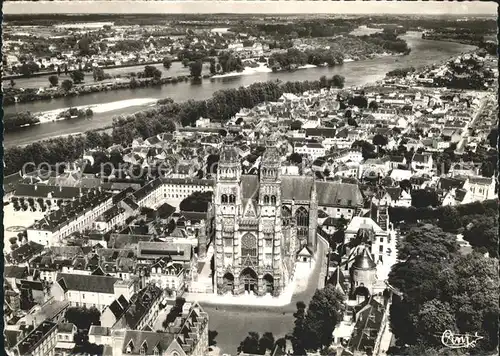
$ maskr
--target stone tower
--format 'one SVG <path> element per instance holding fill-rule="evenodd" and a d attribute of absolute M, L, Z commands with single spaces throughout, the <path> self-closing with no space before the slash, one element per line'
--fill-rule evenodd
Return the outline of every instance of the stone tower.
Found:
<path fill-rule="evenodd" d="M 238 232 L 238 218 L 241 208 L 241 194 L 240 189 L 241 167 L 238 153 L 231 138 L 226 138 L 221 154 L 218 165 L 216 181 L 213 197 L 213 203 L 215 215 L 215 247 L 214 251 L 215 265 L 215 272 L 214 281 L 217 287 L 223 285 L 223 272 L 224 266 L 239 266 L 241 257 L 239 249 Z M 233 284 L 236 290 L 238 286 L 238 281 L 236 277 Z"/>
<path fill-rule="evenodd" d="M 259 235 L 258 239 L 259 253 L 258 269 L 259 285 L 259 289 L 258 294 L 262 295 L 269 292 L 275 295 L 279 294 L 284 286 L 284 282 L 282 274 L 283 270 L 282 247 L 281 191 L 281 157 L 277 148 L 277 140 L 275 135 L 271 134 L 266 141 L 266 149 L 262 157 L 261 165 L 259 175 Z"/>
<path fill-rule="evenodd" d="M 316 251 L 316 246 L 317 226 L 318 206 L 318 199 L 316 189 L 316 183 L 313 179 L 311 190 L 311 199 L 309 213 L 309 229 L 307 245 L 313 250 L 311 251 Z"/>
<path fill-rule="evenodd" d="M 359 250 L 350 269 L 351 281 L 351 295 L 355 295 L 360 291 L 365 288 L 369 295 L 373 295 L 373 288 L 377 280 L 376 269 L 376 265 L 371 255 L 366 246 L 362 245 Z"/>

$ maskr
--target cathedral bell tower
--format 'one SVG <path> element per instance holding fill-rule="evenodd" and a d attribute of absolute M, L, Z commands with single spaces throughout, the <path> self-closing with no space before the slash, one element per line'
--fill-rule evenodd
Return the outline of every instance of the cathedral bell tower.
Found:
<path fill-rule="evenodd" d="M 284 285 L 283 270 L 282 235 L 281 202 L 281 157 L 277 147 L 277 135 L 271 134 L 266 141 L 266 149 L 262 157 L 259 176 L 259 246 L 262 246 L 259 252 L 259 267 L 272 277 L 273 282 L 272 293 L 275 295 L 280 294 Z M 269 283 L 259 283 L 259 294 L 263 294 L 267 291 L 270 292 L 269 287 Z"/>
<path fill-rule="evenodd" d="M 239 255 L 236 251 L 238 242 L 234 240 L 238 233 L 238 222 L 237 218 L 240 213 L 241 207 L 241 194 L 240 190 L 241 168 L 239 153 L 235 147 L 232 137 L 227 137 L 222 148 L 218 165 L 213 197 L 213 204 L 215 211 L 215 239 L 214 260 L 215 264 L 214 283 L 215 288 L 223 284 L 223 274 L 226 267 L 240 264 L 237 260 Z"/>

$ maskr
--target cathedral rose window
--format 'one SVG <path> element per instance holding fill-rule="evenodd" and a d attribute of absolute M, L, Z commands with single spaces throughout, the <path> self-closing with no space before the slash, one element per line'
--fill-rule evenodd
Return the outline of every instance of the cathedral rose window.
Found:
<path fill-rule="evenodd" d="M 248 255 L 254 257 L 258 256 L 257 255 L 257 240 L 255 236 L 251 234 L 248 234 L 244 235 L 241 241 L 241 252 L 242 256 L 246 256 Z"/>

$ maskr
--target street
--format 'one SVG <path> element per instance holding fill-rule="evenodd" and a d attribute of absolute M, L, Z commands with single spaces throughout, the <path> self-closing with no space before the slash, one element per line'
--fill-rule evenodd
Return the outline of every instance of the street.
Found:
<path fill-rule="evenodd" d="M 227 353 L 234 355 L 241 341 L 252 331 L 258 332 L 261 335 L 266 332 L 272 332 L 276 340 L 293 331 L 294 319 L 293 314 L 296 310 L 296 303 L 301 300 L 307 305 L 314 294 L 326 270 L 326 256 L 327 246 L 324 240 L 318 239 L 318 247 L 317 256 L 318 260 L 313 271 L 307 287 L 303 291 L 293 295 L 291 303 L 285 306 L 281 307 L 225 306 L 218 305 L 218 306 L 201 303 L 204 309 L 209 315 L 209 330 L 214 330 L 218 333 L 215 338 L 216 344 L 221 350 L 221 354 Z M 324 285 L 323 280 L 320 285 Z"/>
<path fill-rule="evenodd" d="M 475 121 L 479 118 L 485 107 L 488 101 L 488 97 L 482 97 L 480 106 L 478 110 L 472 119 L 472 120 L 467 123 L 461 134 L 462 138 L 458 144 L 457 147 L 456 152 L 459 153 L 463 153 L 464 148 L 467 138 L 469 134 L 469 128 L 473 128 Z"/>

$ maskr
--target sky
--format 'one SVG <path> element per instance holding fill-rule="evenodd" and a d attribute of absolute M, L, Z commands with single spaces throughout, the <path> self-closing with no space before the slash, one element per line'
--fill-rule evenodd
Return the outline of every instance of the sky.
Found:
<path fill-rule="evenodd" d="M 319 13 L 324 14 L 404 14 L 427 15 L 463 15 L 472 14 L 497 15 L 497 4 L 493 2 L 471 1 L 464 2 L 408 1 L 392 1 L 388 2 L 374 1 L 255 1 L 205 1 L 201 0 L 189 1 L 91 1 L 17 2 L 3 1 L 3 14 L 48 14 L 52 13 L 65 14 L 93 14 L 104 13 L 155 14 L 164 13 L 168 14 L 183 13 L 239 13 L 298 14 L 302 13 L 307 14 Z"/>

